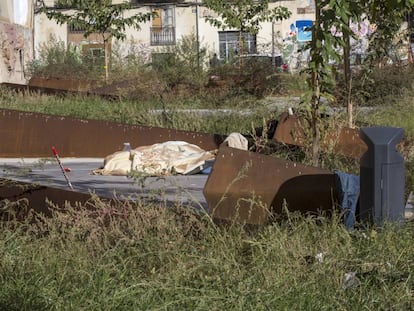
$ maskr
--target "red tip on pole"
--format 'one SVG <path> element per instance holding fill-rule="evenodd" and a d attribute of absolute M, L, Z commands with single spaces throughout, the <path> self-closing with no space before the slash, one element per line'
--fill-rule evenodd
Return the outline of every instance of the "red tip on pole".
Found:
<path fill-rule="evenodd" d="M 61 169 L 62 173 L 64 176 L 70 189 L 73 190 L 73 188 L 71 184 L 67 175 L 66 174 L 67 171 L 70 171 L 70 169 L 66 170 L 65 169 L 62 165 L 62 164 L 59 158 L 56 148 L 53 146 L 51 147 L 52 151 L 55 156 L 58 163 Z"/>

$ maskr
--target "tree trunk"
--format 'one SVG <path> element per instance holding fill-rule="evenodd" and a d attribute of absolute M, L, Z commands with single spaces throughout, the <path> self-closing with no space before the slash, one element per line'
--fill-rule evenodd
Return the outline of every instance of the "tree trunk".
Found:
<path fill-rule="evenodd" d="M 351 94 L 351 84 L 352 80 L 351 79 L 350 56 L 350 39 L 349 34 L 344 33 L 345 45 L 343 49 L 344 59 L 344 71 L 345 89 L 346 95 L 345 95 L 347 106 L 347 115 L 348 127 L 352 128 L 354 127 L 353 120 L 353 106 Z"/>
<path fill-rule="evenodd" d="M 311 107 L 311 122 L 312 144 L 312 163 L 315 167 L 319 165 L 319 159 L 320 139 L 320 135 L 318 126 L 319 122 L 319 112 L 320 94 L 320 90 L 319 77 L 317 73 L 312 73 L 313 89 L 313 93 Z"/>
<path fill-rule="evenodd" d="M 320 69 L 318 64 L 318 67 L 313 69 L 311 76 L 312 89 L 311 108 L 311 116 L 310 120 L 311 124 L 312 144 L 312 163 L 315 167 L 319 165 L 320 136 L 318 125 L 319 123 L 319 117 L 320 92 L 320 78 L 319 71 Z M 316 27 L 318 27 L 320 18 L 320 10 L 317 1 L 315 1 L 315 21 L 312 26 L 312 37 L 311 62 L 314 61 L 319 57 L 320 52 L 316 44 L 317 40 L 317 34 Z"/>
<path fill-rule="evenodd" d="M 239 63 L 239 67 L 240 69 L 243 65 L 243 59 L 242 55 L 244 54 L 244 44 L 243 33 L 240 29 L 239 34 L 238 51 Z"/>
<path fill-rule="evenodd" d="M 105 81 L 108 81 L 109 77 L 109 59 L 108 39 L 106 38 L 104 38 L 104 56 L 105 62 L 104 66 L 105 72 Z"/>

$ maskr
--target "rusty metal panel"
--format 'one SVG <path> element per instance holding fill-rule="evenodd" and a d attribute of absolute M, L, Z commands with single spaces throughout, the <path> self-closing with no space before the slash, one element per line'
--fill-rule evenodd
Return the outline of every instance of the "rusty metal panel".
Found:
<path fill-rule="evenodd" d="M 340 134 L 334 133 L 333 135 L 329 135 L 327 139 L 327 144 L 329 144 L 329 139 L 334 139 L 335 142 L 333 152 L 338 154 L 342 154 L 350 157 L 359 159 L 366 150 L 367 152 L 367 146 L 360 137 L 360 132 L 358 129 L 348 128 L 342 128 L 339 133 Z"/>
<path fill-rule="evenodd" d="M 91 195 L 83 193 L 55 188 L 12 180 L 0 178 L 0 219 L 6 220 L 11 214 L 15 215 L 17 219 L 22 220 L 28 215 L 30 210 L 43 214 L 46 216 L 51 216 L 48 201 L 52 202 L 56 206 L 63 208 L 69 204 L 72 206 L 78 205 L 87 206 L 89 201 L 91 200 Z"/>
<path fill-rule="evenodd" d="M 52 78 L 32 77 L 29 82 L 29 88 L 51 90 L 55 90 L 77 92 L 86 92 L 90 90 L 98 85 L 96 81 L 88 80 L 70 79 L 56 78 Z"/>
<path fill-rule="evenodd" d="M 343 127 L 328 133 L 321 141 L 321 149 L 326 152 L 330 152 L 354 158 L 360 158 L 367 149 L 366 145 L 359 136 L 359 130 L 351 128 Z M 284 113 L 280 117 L 273 139 L 278 142 L 293 145 L 302 146 L 306 145 L 305 125 L 305 121 L 297 116 Z"/>
<path fill-rule="evenodd" d="M 217 220 L 233 221 L 234 220 L 250 224 L 261 224 L 266 223 L 270 214 L 281 214 L 285 205 L 289 211 L 314 212 L 321 210 L 332 210 L 336 197 L 334 174 L 330 171 L 260 154 L 250 152 L 232 148 L 222 145 L 219 151 L 203 192 L 213 218 Z"/>
<path fill-rule="evenodd" d="M 303 146 L 306 144 L 304 128 L 304 120 L 301 119 L 294 115 L 290 115 L 287 113 L 282 113 L 279 119 L 273 138 L 275 141 L 291 145 Z"/>
<path fill-rule="evenodd" d="M 135 125 L 128 125 L 105 121 L 81 119 L 10 110 L 0 109 L 0 157 L 52 157 L 51 147 L 55 146 L 62 157 L 103 157 L 123 148 L 123 143 L 128 142 L 134 147 L 154 144 L 172 140 L 180 140 L 197 145 L 206 150 L 215 150 L 223 140 L 224 136 L 154 127 Z"/>

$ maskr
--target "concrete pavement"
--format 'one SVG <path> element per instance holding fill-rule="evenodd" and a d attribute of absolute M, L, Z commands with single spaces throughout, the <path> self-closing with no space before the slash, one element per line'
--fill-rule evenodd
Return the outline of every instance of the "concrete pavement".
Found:
<path fill-rule="evenodd" d="M 124 176 L 110 176 L 94 175 L 92 171 L 99 168 L 103 165 L 103 159 L 99 158 L 60 158 L 63 167 L 71 169 L 66 174 L 73 187 L 74 191 L 88 194 L 93 193 L 101 197 L 108 198 L 131 199 L 146 199 L 159 202 L 169 206 L 172 204 L 181 203 L 185 205 L 189 204 L 194 207 L 207 209 L 207 204 L 203 194 L 203 189 L 209 175 L 201 174 L 182 176 L 150 177 L 137 177 L 133 178 Z M 34 183 L 40 185 L 67 190 L 71 190 L 68 185 L 56 159 L 22 158 L 23 159 L 11 158 L 0 158 L 0 177 L 25 182 Z"/>

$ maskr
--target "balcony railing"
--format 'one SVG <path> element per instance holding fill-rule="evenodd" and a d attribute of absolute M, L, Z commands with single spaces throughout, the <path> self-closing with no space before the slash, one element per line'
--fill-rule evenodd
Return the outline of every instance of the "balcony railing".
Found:
<path fill-rule="evenodd" d="M 68 32 L 71 33 L 84 33 L 86 29 L 85 28 L 80 26 L 76 26 L 72 24 L 69 24 L 68 27 Z"/>
<path fill-rule="evenodd" d="M 168 45 L 174 45 L 176 42 L 175 27 L 170 26 L 168 27 L 151 27 L 150 30 L 151 35 L 150 40 L 150 42 L 152 46 Z"/>

